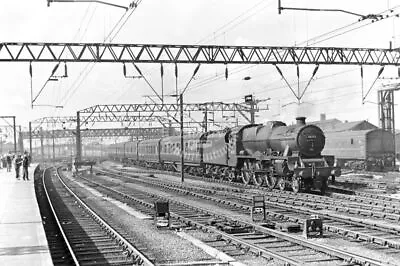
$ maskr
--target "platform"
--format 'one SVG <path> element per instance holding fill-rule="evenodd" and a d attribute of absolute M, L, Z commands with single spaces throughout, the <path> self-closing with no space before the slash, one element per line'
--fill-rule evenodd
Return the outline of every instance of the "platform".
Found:
<path fill-rule="evenodd" d="M 33 163 L 29 169 L 29 181 L 23 181 L 21 176 L 18 181 L 15 177 L 15 168 L 9 172 L 5 169 L 0 169 L 0 265 L 41 265 L 45 266 L 49 265 L 53 265 L 46 238 L 35 194 L 33 180 L 33 173 L 36 166 Z"/>

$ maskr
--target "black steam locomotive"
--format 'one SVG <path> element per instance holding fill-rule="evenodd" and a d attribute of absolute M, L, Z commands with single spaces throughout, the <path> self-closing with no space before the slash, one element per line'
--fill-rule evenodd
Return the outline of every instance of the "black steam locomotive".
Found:
<path fill-rule="evenodd" d="M 296 125 L 287 126 L 284 122 L 272 121 L 265 125 L 255 124 L 204 133 L 184 135 L 184 158 L 185 162 L 184 169 L 187 173 L 204 176 L 214 179 L 223 179 L 231 181 L 240 181 L 246 184 L 251 183 L 258 186 L 266 185 L 271 188 L 278 187 L 282 190 L 290 186 L 295 193 L 302 190 L 308 191 L 315 187 L 325 194 L 329 177 L 340 176 L 340 168 L 335 166 L 333 156 L 321 156 L 325 143 L 325 137 L 323 131 L 315 125 L 305 125 L 305 117 L 298 117 Z M 109 145 L 109 155 L 115 159 L 122 159 L 132 163 L 164 170 L 180 171 L 180 136 L 162 138 Z"/>

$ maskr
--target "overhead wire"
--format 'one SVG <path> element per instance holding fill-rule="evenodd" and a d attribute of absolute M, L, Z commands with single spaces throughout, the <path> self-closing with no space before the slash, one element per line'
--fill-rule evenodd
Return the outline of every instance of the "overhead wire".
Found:
<path fill-rule="evenodd" d="M 196 44 L 199 44 L 216 38 L 222 35 L 226 34 L 227 31 L 231 30 L 247 20 L 251 18 L 254 18 L 254 16 L 272 4 L 274 0 L 271 0 L 267 1 L 263 0 L 258 2 L 254 5 L 229 21 L 218 28 L 212 33 L 207 35 L 199 40 Z M 193 86 L 188 86 L 186 90 L 188 92 L 190 91 Z M 243 68 L 243 66 L 238 66 L 240 67 L 234 68 L 236 69 Z M 219 76 L 218 74 L 215 76 Z M 213 79 L 212 76 L 211 79 Z"/>
<path fill-rule="evenodd" d="M 361 28 L 371 24 L 374 23 L 370 21 L 369 23 L 368 23 L 352 29 L 346 31 L 342 33 L 341 34 L 340 31 L 349 27 L 351 27 L 361 22 L 357 21 L 330 31 L 328 32 L 314 37 L 309 40 L 304 41 L 295 46 L 299 46 L 303 44 L 308 44 L 305 46 L 309 46 L 314 45 L 333 38 L 350 32 Z M 218 76 L 220 77 L 212 77 L 207 81 L 209 82 L 197 82 L 192 84 L 188 89 L 188 91 L 192 91 L 197 88 L 202 87 L 210 83 L 223 78 L 222 74 Z M 387 12 L 392 12 L 400 7 L 400 5 L 397 5 L 396 7 L 390 8 L 379 13 L 377 14 L 383 14 Z M 381 21 L 391 17 L 398 16 L 398 14 L 392 14 L 377 21 Z M 318 41 L 318 38 L 323 38 L 324 36 L 328 36 L 324 39 Z M 336 33 L 336 32 L 340 32 L 336 34 L 337 35 L 329 36 L 330 35 Z M 310 45 L 310 40 L 311 40 L 315 41 L 311 44 Z M 268 73 L 263 75 L 268 75 L 272 73 L 272 72 Z M 256 66 L 252 66 L 250 67 L 254 67 Z M 241 71 L 236 71 L 239 72 Z"/>
<path fill-rule="evenodd" d="M 88 15 L 89 11 L 90 7 L 91 9 L 92 4 L 91 3 L 87 5 L 86 9 L 82 18 L 81 19 L 80 25 L 76 33 L 73 38 L 73 40 L 77 39 L 77 37 L 78 37 L 81 30 L 82 25 L 85 20 L 87 15 Z"/>
<path fill-rule="evenodd" d="M 73 38 L 74 42 L 82 42 L 85 36 L 95 14 L 97 10 L 97 6 L 94 6 L 94 9 L 91 2 L 87 7 L 83 16 L 81 20 L 80 25 L 74 37 Z M 63 99 L 65 98 L 60 96 L 63 94 L 61 92 L 61 85 L 60 83 L 59 89 L 60 93 L 58 99 Z M 60 112 L 60 109 L 56 109 L 55 113 L 57 116 Z M 65 104 L 62 104 L 60 100 L 59 100 L 59 104 L 56 104 L 62 106 Z M 83 27 L 84 29 L 82 32 L 81 36 L 78 35 L 80 34 Z M 92 9 L 90 17 L 89 15 L 90 11 L 88 10 Z M 86 22 L 87 23 L 84 23 L 86 18 L 88 18 Z"/>
<path fill-rule="evenodd" d="M 269 0 L 268 2 L 265 2 L 265 0 L 261 0 L 254 5 L 226 23 L 220 27 L 212 33 L 202 38 L 197 42 L 195 43 L 198 44 L 204 42 L 212 38 L 216 38 L 216 37 L 226 33 L 226 31 L 230 30 L 239 25 L 250 18 L 251 18 L 256 14 L 270 5 L 273 0 Z M 122 92 L 120 96 L 117 98 L 119 99 L 124 95 L 127 93 L 123 92 Z M 190 81 L 185 87 L 185 92 L 189 85 Z M 168 94 L 172 94 L 176 92 L 172 92 Z M 190 80 L 193 80 L 193 75 Z M 257 7 L 261 7 L 257 9 L 256 10 Z M 237 20 L 242 19 L 239 21 Z M 228 29 L 226 28 L 229 27 Z"/>
<path fill-rule="evenodd" d="M 68 90 L 66 96 L 65 94 L 63 105 L 67 104 L 68 102 L 80 87 L 82 85 L 86 78 L 91 72 L 96 64 L 96 62 L 92 62 L 87 64 L 83 70 L 70 88 L 74 88 L 69 90 Z M 138 6 L 141 2 L 143 0 L 138 0 L 135 6 L 123 14 L 114 26 L 109 33 L 104 39 L 106 42 L 109 38 L 109 43 L 110 43 L 116 38 L 120 31 L 124 26 Z M 80 79 L 79 83 L 75 83 L 79 80 Z M 128 14 L 127 16 L 125 15 Z M 76 86 L 74 85 L 77 84 Z"/>
<path fill-rule="evenodd" d="M 237 16 L 218 28 L 212 33 L 205 36 L 199 40 L 196 44 L 204 43 L 204 42 L 220 36 L 224 34 L 228 31 L 232 29 L 245 21 L 253 17 L 253 16 L 266 8 L 271 5 L 271 2 L 275 0 L 270 0 L 266 2 L 265 0 L 262 0 L 257 3 Z M 251 11 L 260 6 L 262 7 L 260 8 L 259 8 L 253 12 Z M 239 21 L 237 20 L 242 19 Z"/>

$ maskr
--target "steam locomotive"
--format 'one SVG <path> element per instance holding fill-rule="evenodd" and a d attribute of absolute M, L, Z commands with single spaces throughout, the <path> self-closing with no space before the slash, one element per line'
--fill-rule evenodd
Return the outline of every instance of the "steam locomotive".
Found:
<path fill-rule="evenodd" d="M 228 128 L 224 130 L 193 134 L 184 136 L 184 171 L 193 175 L 200 175 L 215 179 L 224 179 L 232 182 L 237 181 L 258 186 L 265 185 L 272 189 L 278 186 L 282 191 L 289 186 L 296 193 L 300 191 L 308 191 L 312 189 L 319 189 L 324 194 L 328 184 L 328 177 L 334 178 L 341 175 L 341 169 L 335 165 L 333 156 L 321 156 L 325 143 L 325 137 L 323 131 L 318 126 L 305 124 L 305 117 L 298 117 L 295 125 L 288 126 L 284 123 L 279 121 L 270 121 L 266 125 L 254 124 L 233 128 Z M 127 162 L 147 167 L 173 171 L 180 171 L 181 140 L 179 136 L 164 137 L 164 138 L 113 144 L 108 147 L 108 154 L 115 159 L 123 159 Z"/>

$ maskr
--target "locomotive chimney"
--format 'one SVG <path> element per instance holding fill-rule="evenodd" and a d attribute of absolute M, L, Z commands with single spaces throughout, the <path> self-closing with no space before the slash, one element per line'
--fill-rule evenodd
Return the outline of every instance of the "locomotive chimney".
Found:
<path fill-rule="evenodd" d="M 301 126 L 301 125 L 305 125 L 305 123 L 306 117 L 296 117 L 296 125 Z"/>

